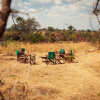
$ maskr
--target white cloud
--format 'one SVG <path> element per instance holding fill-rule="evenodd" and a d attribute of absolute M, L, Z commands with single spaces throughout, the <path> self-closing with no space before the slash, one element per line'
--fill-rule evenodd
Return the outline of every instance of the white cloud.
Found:
<path fill-rule="evenodd" d="M 17 8 L 19 10 L 24 12 L 28 12 L 30 15 L 30 17 L 36 17 L 36 18 L 40 23 L 43 27 L 46 27 L 50 25 L 51 26 L 58 27 L 60 28 L 64 26 L 64 24 L 73 25 L 78 28 L 85 28 L 83 29 L 89 28 L 91 27 L 90 23 L 90 17 L 88 16 L 93 13 L 92 12 L 91 6 L 93 9 L 94 4 L 96 0 L 81 0 L 79 1 L 81 2 L 77 2 L 80 0 L 30 0 L 24 2 L 21 0 L 13 0 L 13 7 Z M 97 27 L 98 25 L 95 17 L 93 16 L 92 18 L 91 16 L 92 22 L 91 23 L 94 23 L 95 26 L 93 27 Z M 50 4 L 49 8 L 48 6 L 47 8 L 47 4 L 49 5 Z M 44 5 L 44 8 L 43 6 L 41 7 L 40 5 Z M 25 19 L 27 17 L 23 15 Z M 36 7 L 36 5 L 38 5 L 39 3 L 39 6 Z M 65 5 L 64 3 L 65 1 Z"/>
<path fill-rule="evenodd" d="M 36 13 L 37 11 L 37 10 L 33 8 L 31 8 L 27 10 L 29 11 L 27 12 Z"/>
<path fill-rule="evenodd" d="M 63 3 L 61 2 L 65 0 L 36 0 L 32 1 L 34 0 L 29 0 L 29 2 L 37 3 L 44 4 L 53 3 L 57 4 L 61 4 Z"/>
<path fill-rule="evenodd" d="M 54 0 L 54 3 L 57 4 L 62 4 L 62 0 Z"/>
<path fill-rule="evenodd" d="M 28 6 L 32 3 L 29 2 L 24 2 L 24 6 Z"/>
<path fill-rule="evenodd" d="M 57 6 L 53 6 L 48 12 L 48 16 L 63 16 L 67 14 L 67 15 L 71 15 L 79 10 L 78 6 L 74 5 L 67 5 L 69 6 L 61 5 L 63 6 L 59 5 L 55 5 Z"/>
<path fill-rule="evenodd" d="M 29 2 L 36 3 L 44 3 L 42 4 L 46 3 L 50 3 L 54 0 L 29 0 Z"/>

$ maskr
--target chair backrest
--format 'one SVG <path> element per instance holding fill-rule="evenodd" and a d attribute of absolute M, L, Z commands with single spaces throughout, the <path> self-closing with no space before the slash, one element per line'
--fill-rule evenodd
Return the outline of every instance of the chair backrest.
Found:
<path fill-rule="evenodd" d="M 70 52 L 70 56 L 73 56 L 73 53 L 71 49 Z"/>
<path fill-rule="evenodd" d="M 24 52 L 25 52 L 25 48 L 22 48 L 21 51 Z"/>
<path fill-rule="evenodd" d="M 48 58 L 50 59 L 54 59 L 55 57 L 55 52 L 48 52 Z"/>
<path fill-rule="evenodd" d="M 63 54 L 65 54 L 65 50 L 64 49 L 60 49 L 60 53 Z"/>
<path fill-rule="evenodd" d="M 16 56 L 20 55 L 19 54 L 19 51 L 17 49 L 16 51 Z"/>

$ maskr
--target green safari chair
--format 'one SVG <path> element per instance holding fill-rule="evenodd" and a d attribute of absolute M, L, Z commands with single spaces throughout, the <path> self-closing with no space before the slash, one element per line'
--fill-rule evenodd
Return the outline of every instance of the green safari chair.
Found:
<path fill-rule="evenodd" d="M 65 50 L 64 49 L 60 49 L 60 54 L 65 54 Z"/>
<path fill-rule="evenodd" d="M 69 53 L 68 60 L 69 62 L 73 62 L 73 61 L 75 58 L 72 50 L 71 49 Z"/>
<path fill-rule="evenodd" d="M 20 55 L 19 54 L 19 50 L 16 50 L 16 56 Z"/>
<path fill-rule="evenodd" d="M 48 52 L 48 55 L 47 55 L 43 57 L 41 57 L 43 62 L 45 62 L 47 64 L 56 64 L 55 59 L 55 52 Z"/>
<path fill-rule="evenodd" d="M 54 59 L 55 57 L 55 52 L 48 52 L 48 58 L 50 59 Z"/>

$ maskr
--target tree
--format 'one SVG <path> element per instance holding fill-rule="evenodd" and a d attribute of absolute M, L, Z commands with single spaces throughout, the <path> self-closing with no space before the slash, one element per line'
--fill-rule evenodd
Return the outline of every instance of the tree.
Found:
<path fill-rule="evenodd" d="M 0 38 L 2 36 L 5 30 L 6 25 L 8 20 L 9 15 L 12 11 L 11 10 L 11 1 L 13 0 L 2 0 L 2 7 L 0 13 Z M 100 0 L 97 0 L 97 3 L 94 5 L 96 5 L 93 11 L 93 13 L 97 16 L 99 11 L 100 11 L 98 8 L 100 7 L 98 7 Z M 81 0 L 77 0 L 79 1 Z"/>
<path fill-rule="evenodd" d="M 69 27 L 68 25 L 68 30 L 71 30 L 69 31 L 74 30 L 74 28 L 71 24 Z"/>
<path fill-rule="evenodd" d="M 35 18 L 31 18 L 25 19 L 22 17 L 17 17 L 16 20 L 16 24 L 13 24 L 9 29 L 10 31 L 14 31 L 12 30 L 22 33 L 31 33 L 35 30 L 37 30 L 40 26 L 39 22 L 38 21 L 37 22 Z"/>
<path fill-rule="evenodd" d="M 5 30 L 8 18 L 11 11 L 10 5 L 11 7 L 11 1 L 13 0 L 2 0 L 2 7 L 0 13 L 0 36 L 1 38 Z"/>
<path fill-rule="evenodd" d="M 35 18 L 31 18 L 25 19 L 22 17 L 17 17 L 16 20 L 16 24 L 14 24 L 8 29 L 9 33 L 15 33 L 10 35 L 11 39 L 15 39 L 16 41 L 16 38 L 20 40 L 21 41 L 27 40 L 28 36 L 34 36 L 29 34 L 33 34 L 33 31 L 35 35 L 35 32 L 38 33 L 40 32 L 35 31 L 40 27 L 40 25 L 36 20 Z"/>
<path fill-rule="evenodd" d="M 40 26 L 39 22 L 35 20 L 37 19 L 33 18 L 29 18 L 25 20 L 24 18 L 20 17 L 19 16 L 16 20 L 17 24 L 16 25 L 17 30 L 25 33 L 29 32 L 27 33 L 31 32 L 30 33 L 39 28 Z"/>
<path fill-rule="evenodd" d="M 53 27 L 49 26 L 48 29 L 49 33 L 50 32 L 56 31 L 55 30 Z"/>
<path fill-rule="evenodd" d="M 91 30 L 89 29 L 87 29 L 87 32 L 91 32 Z"/>

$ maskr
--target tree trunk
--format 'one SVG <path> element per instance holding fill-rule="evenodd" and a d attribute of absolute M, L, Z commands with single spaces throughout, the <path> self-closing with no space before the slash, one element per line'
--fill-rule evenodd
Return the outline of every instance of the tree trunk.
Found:
<path fill-rule="evenodd" d="M 1 38 L 5 30 L 7 23 L 9 15 L 11 11 L 10 5 L 11 7 L 11 1 L 13 0 L 2 0 L 2 7 L 0 13 L 0 38 Z"/>

